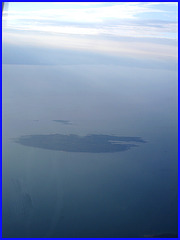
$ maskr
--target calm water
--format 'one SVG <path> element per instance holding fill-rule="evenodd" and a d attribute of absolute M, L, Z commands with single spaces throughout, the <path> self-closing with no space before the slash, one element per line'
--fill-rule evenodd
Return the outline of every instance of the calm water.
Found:
<path fill-rule="evenodd" d="M 146 235 L 170 232 L 177 233 L 177 91 L 177 73 L 172 71 L 99 65 L 43 66 L 9 65 L 3 65 L 3 237 L 142 237 Z M 84 136 L 88 134 L 103 134 L 123 136 L 140 137 L 147 142 L 127 151 L 112 153 L 75 153 L 55 151 L 25 146 L 15 143 L 13 139 L 24 135 L 41 134 L 75 134 Z M 53 121 L 55 119 L 66 120 L 72 123 L 68 125 Z"/>

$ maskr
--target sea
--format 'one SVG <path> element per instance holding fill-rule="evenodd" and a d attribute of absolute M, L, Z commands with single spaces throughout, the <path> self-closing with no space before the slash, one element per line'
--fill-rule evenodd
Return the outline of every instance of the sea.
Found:
<path fill-rule="evenodd" d="M 177 234 L 178 230 L 178 102 L 178 90 L 177 71 L 168 69 L 125 66 L 109 64 L 37 65 L 3 64 L 2 99 L 2 121 L 3 135 L 2 150 L 2 231 L 3 237 L 21 238 L 83 238 L 135 238 L 167 233 Z M 47 135 L 56 134 L 85 136 L 91 134 L 100 134 L 133 137 L 141 137 L 145 142 L 125 151 L 102 153 L 57 151 L 21 145 L 14 140 L 20 137 L 30 135 Z M 62 122 L 68 121 L 69 125 Z"/>

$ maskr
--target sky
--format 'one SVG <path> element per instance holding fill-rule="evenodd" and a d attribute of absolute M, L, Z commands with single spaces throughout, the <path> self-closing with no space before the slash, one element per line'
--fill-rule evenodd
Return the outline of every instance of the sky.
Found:
<path fill-rule="evenodd" d="M 15 46 L 41 48 L 59 50 L 67 50 L 103 54 L 116 57 L 124 57 L 156 61 L 177 62 L 178 17 L 178 2 L 111 2 L 107 3 L 100 2 L 88 3 L 90 2 L 68 3 L 22 3 L 9 3 L 8 7 L 4 13 L 4 32 L 3 39 L 5 43 Z"/>

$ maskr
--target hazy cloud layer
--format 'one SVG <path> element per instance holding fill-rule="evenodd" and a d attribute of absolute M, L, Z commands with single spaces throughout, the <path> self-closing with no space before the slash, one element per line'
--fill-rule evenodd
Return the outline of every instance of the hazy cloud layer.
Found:
<path fill-rule="evenodd" d="M 31 46 L 46 47 L 56 49 L 84 50 L 89 51 L 110 54 L 108 55 L 118 56 L 135 57 L 155 59 L 177 59 L 177 45 L 172 45 L 160 44 L 148 42 L 129 42 L 121 40 L 117 41 L 107 39 L 99 38 L 91 37 L 93 38 L 82 36 L 84 37 L 80 37 L 71 35 L 46 35 L 29 33 L 25 34 L 22 31 L 17 33 L 6 33 L 4 38 L 7 43 L 18 45 L 26 45 Z"/>
<path fill-rule="evenodd" d="M 102 3 L 97 3 L 10 3 L 7 13 L 4 16 L 5 23 L 3 40 L 10 44 L 43 47 L 59 49 L 82 50 L 108 54 L 114 56 L 122 56 L 137 58 L 160 59 L 167 60 L 172 59 L 177 60 L 177 3 L 148 3 L 144 2 L 136 3 Z M 163 39 L 169 39 L 171 44 L 164 43 Z M 134 37 L 134 42 L 126 39 Z M 155 43 L 154 39 L 158 39 Z"/>

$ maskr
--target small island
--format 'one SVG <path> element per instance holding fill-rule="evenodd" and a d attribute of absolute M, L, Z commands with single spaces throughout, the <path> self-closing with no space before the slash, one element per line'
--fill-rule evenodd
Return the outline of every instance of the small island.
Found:
<path fill-rule="evenodd" d="M 71 125 L 72 123 L 70 121 L 66 120 L 52 120 L 52 121 L 64 124 L 65 125 Z"/>
<path fill-rule="evenodd" d="M 67 135 L 59 134 L 49 134 L 47 135 L 30 135 L 22 136 L 16 139 L 15 138 L 15 142 L 23 145 L 33 147 L 52 150 L 70 152 L 77 152 L 98 153 L 119 152 L 128 150 L 133 147 L 137 147 L 137 144 L 131 143 L 128 142 L 143 143 L 145 143 L 146 142 L 139 137 L 128 137 L 120 136 L 122 137 L 116 136 L 105 135 L 99 134 L 100 135 L 95 134 L 83 136 L 76 135 L 74 134 Z"/>

